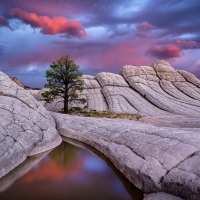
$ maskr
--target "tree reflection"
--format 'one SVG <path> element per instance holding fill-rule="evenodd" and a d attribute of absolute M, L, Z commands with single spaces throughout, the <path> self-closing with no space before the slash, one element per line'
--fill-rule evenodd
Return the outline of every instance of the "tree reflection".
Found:
<path fill-rule="evenodd" d="M 78 148 L 75 146 L 71 144 L 66 142 L 62 142 L 61 145 L 60 145 L 53 150 L 49 155 L 49 156 L 54 162 L 55 160 L 57 164 L 63 167 L 67 167 L 70 166 L 70 165 L 74 160 L 78 152 Z"/>

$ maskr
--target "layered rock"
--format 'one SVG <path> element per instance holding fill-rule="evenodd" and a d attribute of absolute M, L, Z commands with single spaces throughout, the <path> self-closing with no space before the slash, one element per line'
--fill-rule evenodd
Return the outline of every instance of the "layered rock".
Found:
<path fill-rule="evenodd" d="M 199 116 L 200 110 L 200 103 L 197 98 L 196 100 L 184 94 L 179 88 L 175 87 L 178 84 L 186 83 L 185 79 L 168 64 L 164 61 L 156 61 L 149 66 L 142 66 L 138 67 L 134 66 L 129 66 L 127 65 L 123 67 L 120 73 L 127 81 L 131 86 L 131 87 L 137 91 L 144 97 L 153 104 L 162 109 L 171 113 L 194 116 Z"/>
<path fill-rule="evenodd" d="M 83 75 L 84 85 L 84 89 L 83 91 L 79 93 L 79 98 L 85 98 L 87 102 L 86 104 L 82 104 L 78 102 L 74 102 L 70 103 L 69 107 L 79 107 L 84 108 L 82 107 L 87 106 L 89 110 L 103 111 L 107 111 L 108 109 L 108 107 L 105 99 L 101 91 L 101 87 L 97 80 L 93 77 L 95 76 L 85 75 Z M 37 95 L 35 98 L 39 101 L 45 106 L 47 110 L 57 112 L 63 109 L 64 105 L 63 103 L 63 99 L 59 98 L 56 98 L 53 102 L 49 103 L 45 103 L 44 100 L 44 99 L 41 94 L 47 90 L 48 89 L 43 88 Z"/>
<path fill-rule="evenodd" d="M 79 95 L 80 98 L 85 98 L 87 101 L 88 110 L 107 111 L 136 114 L 138 113 L 142 115 L 165 115 L 171 113 L 190 116 L 200 116 L 200 90 L 199 86 L 200 82 L 195 76 L 187 72 L 179 70 L 176 70 L 165 61 L 161 60 L 154 62 L 148 66 L 137 66 L 125 65 L 120 72 L 120 74 L 116 74 L 103 72 L 99 73 L 95 76 L 84 75 L 83 77 L 85 89 Z M 44 98 L 40 94 L 47 89 L 42 89 L 39 93 L 30 91 L 32 95 L 46 107 L 49 111 L 59 111 L 64 107 L 63 104 L 62 99 L 56 99 L 50 104 L 44 102 Z M 69 107 L 82 107 L 87 106 L 74 102 Z"/>
<path fill-rule="evenodd" d="M 152 66 L 156 72 L 161 81 L 164 80 L 171 82 L 177 88 L 177 92 L 178 90 L 180 91 L 184 94 L 185 94 L 194 99 L 200 100 L 200 89 L 198 88 L 194 85 L 189 82 L 187 82 L 185 78 L 173 68 L 165 61 L 155 61 L 149 66 Z M 193 78 L 194 80 L 194 77 Z"/>
<path fill-rule="evenodd" d="M 108 110 L 108 107 L 105 99 L 102 93 L 100 84 L 98 82 L 95 78 L 94 76 L 85 75 L 83 76 L 84 84 L 84 88 L 85 88 L 83 92 L 81 93 L 81 97 L 85 98 L 87 101 L 88 108 L 89 110 L 106 111 Z"/>
<path fill-rule="evenodd" d="M 33 96 L 40 101 L 44 100 L 41 94 L 44 90 L 29 93 L 15 84 L 4 74 L 0 72 L 0 161 L 0 177 L 12 170 L 30 155 L 34 155 L 38 153 L 52 148 L 59 144 L 61 140 L 55 128 L 56 127 L 61 135 L 81 141 L 92 146 L 106 155 L 115 166 L 136 186 L 147 193 L 162 192 L 162 193 L 149 194 L 145 199 L 179 199 L 176 195 L 186 199 L 198 200 L 200 196 L 200 174 L 199 169 L 200 161 L 200 95 L 199 80 L 187 72 L 175 70 L 165 61 L 156 61 L 149 66 L 124 66 L 119 75 L 110 73 L 100 73 L 95 76 L 83 76 L 85 84 L 85 89 L 79 96 L 86 98 L 88 103 L 88 109 L 101 111 L 108 110 L 115 112 L 132 113 L 139 113 L 146 116 L 139 121 L 135 121 L 112 119 L 87 118 L 75 116 L 63 115 L 56 113 L 52 113 L 56 123 L 49 113 Z M 56 111 L 64 106 L 62 102 L 58 107 L 58 99 L 51 104 L 44 103 L 48 109 Z"/>
<path fill-rule="evenodd" d="M 188 72 L 183 70 L 175 70 L 182 75 L 187 81 L 197 86 L 198 87 L 200 87 L 200 80 L 196 78 L 196 76 L 191 73 Z"/>
<path fill-rule="evenodd" d="M 0 136 L 0 156 L 1 160 L 0 165 L 0 177 L 2 177 L 21 163 L 30 155 L 34 155 L 48 150 L 54 147 L 61 143 L 61 138 L 55 128 L 55 121 L 46 109 L 28 92 L 16 84 L 6 75 L 0 72 Z"/>
<path fill-rule="evenodd" d="M 125 80 L 122 76 L 117 74 L 103 72 L 96 75 L 96 78 L 101 85 L 102 87 L 102 91 L 107 101 L 108 105 L 110 111 L 115 112 L 130 113 L 134 114 L 141 113 L 145 115 L 155 115 L 168 114 L 150 103 L 138 93 L 129 87 L 128 83 Z"/>

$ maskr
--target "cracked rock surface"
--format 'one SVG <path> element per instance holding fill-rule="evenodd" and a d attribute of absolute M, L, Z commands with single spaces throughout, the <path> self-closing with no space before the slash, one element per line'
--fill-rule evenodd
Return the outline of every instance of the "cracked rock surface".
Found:
<path fill-rule="evenodd" d="M 102 93 L 100 84 L 98 82 L 94 77 L 94 76 L 87 75 L 83 75 L 84 84 L 84 88 L 85 88 L 79 95 L 80 98 L 85 98 L 87 101 L 87 105 L 89 110 L 103 111 L 107 111 L 108 109 L 108 107 L 105 99 Z M 49 103 L 45 103 L 44 100 L 44 99 L 41 94 L 43 92 L 47 89 L 43 88 L 38 94 L 36 97 L 37 100 L 43 102 L 43 104 L 47 110 L 57 112 L 61 110 L 64 106 L 63 101 L 63 99 L 59 98 L 55 99 L 53 102 Z M 81 104 L 77 102 L 74 102 L 69 105 L 71 107 L 79 107 L 83 108 L 85 105 L 86 104 Z"/>
<path fill-rule="evenodd" d="M 55 128 L 55 121 L 46 109 L 28 92 L 10 80 L 8 76 L 1 72 L 0 73 L 0 138 L 0 177 L 2 177 L 21 163 L 28 157 L 26 156 L 34 155 L 51 149 L 60 144 L 61 140 L 60 136 Z"/>
<path fill-rule="evenodd" d="M 2 161 L 0 163 L 0 177 L 4 175 L 18 165 L 28 156 L 54 147 L 61 141 L 60 137 L 55 129 L 56 125 L 60 135 L 83 142 L 92 146 L 103 153 L 135 186 L 147 193 L 152 193 L 145 197 L 146 200 L 157 199 L 188 199 L 195 200 L 200 199 L 200 169 L 199 171 L 200 159 L 200 81 L 193 75 L 187 72 L 180 70 L 176 70 L 164 61 L 156 61 L 148 66 L 133 66 L 127 65 L 123 67 L 119 74 L 101 72 L 94 77 L 87 75 L 83 76 L 85 83 L 85 89 L 79 96 L 86 98 L 88 102 L 88 110 L 109 111 L 135 114 L 139 113 L 143 116 L 140 121 L 134 121 L 118 119 L 94 118 L 88 118 L 52 113 L 52 117 L 49 113 L 33 96 L 41 102 L 43 99 L 40 93 L 46 89 L 36 92 L 27 92 L 10 81 L 6 75 L 0 72 L 0 157 Z M 58 99 L 51 104 L 42 103 L 47 109 L 56 111 L 62 108 L 63 104 L 55 104 Z"/>
<path fill-rule="evenodd" d="M 122 113 L 127 113 L 136 114 L 138 113 L 143 116 L 147 116 L 166 115 L 171 113 L 181 115 L 193 117 L 200 117 L 200 80 L 190 73 L 182 70 L 176 70 L 168 63 L 162 60 L 158 60 L 147 66 L 136 66 L 126 65 L 121 69 L 120 74 L 116 74 L 105 72 L 98 73 L 96 76 L 84 75 L 83 79 L 85 83 L 83 92 L 79 94 L 81 98 L 85 98 L 87 101 L 88 110 L 107 111 Z M 57 99 L 50 104 L 42 102 L 46 109 L 52 111 L 60 111 L 63 107 L 63 103 L 56 103 L 61 99 Z M 35 96 L 37 100 L 42 101 L 41 93 L 46 89 L 42 89 L 39 93 L 30 91 Z M 74 103 L 69 106 L 84 107 L 84 105 Z"/>
<path fill-rule="evenodd" d="M 58 130 L 61 135 L 73 139 L 78 140 L 92 146 L 106 155 L 117 168 L 137 187 L 147 193 L 162 191 L 165 192 L 188 199 L 199 199 L 196 197 L 200 197 L 200 176 L 199 172 L 200 138 L 200 128 L 196 127 L 187 127 L 185 123 L 186 120 L 191 118 L 182 118 L 185 120 L 183 123 L 181 116 L 176 116 L 176 120 L 181 119 L 173 128 L 169 123 L 167 127 L 159 127 L 145 122 L 115 119 L 89 118 L 52 113 L 52 115 L 56 121 Z M 186 127 L 180 129 L 181 125 Z M 199 121 L 200 121 L 200 118 L 195 118 Z"/>
<path fill-rule="evenodd" d="M 175 70 L 182 75 L 188 82 L 192 83 L 198 87 L 200 87 L 200 80 L 195 77 L 195 75 L 193 75 L 193 74 L 183 70 Z"/>
<path fill-rule="evenodd" d="M 153 193 L 148 195 L 143 199 L 146 200 L 184 200 L 182 198 L 175 196 L 173 196 L 173 195 L 161 192 L 157 193 Z"/>
<path fill-rule="evenodd" d="M 84 75 L 83 76 L 84 84 L 84 88 L 85 88 L 81 94 L 81 97 L 86 99 L 88 104 L 88 108 L 89 110 L 106 111 L 108 110 L 108 107 L 105 99 L 102 93 L 100 84 L 98 82 L 95 78 L 94 76 Z"/>
<path fill-rule="evenodd" d="M 120 73 L 126 79 L 130 86 L 144 97 L 150 102 L 157 107 L 170 113 L 185 115 L 192 116 L 199 116 L 200 110 L 200 88 L 199 88 L 191 83 L 186 81 L 184 77 L 170 66 L 168 62 L 162 61 L 156 61 L 149 66 L 139 66 L 141 67 L 127 65 L 123 67 Z"/>
<path fill-rule="evenodd" d="M 143 97 L 135 91 L 129 87 L 124 78 L 120 75 L 109 73 L 104 73 L 106 72 L 97 74 L 96 79 L 98 80 L 102 87 L 102 91 L 106 99 L 108 104 L 109 110 L 113 112 L 130 113 L 134 114 L 141 113 L 144 115 L 155 115 L 166 114 L 168 113 L 160 109 L 153 105 L 149 102 Z"/>

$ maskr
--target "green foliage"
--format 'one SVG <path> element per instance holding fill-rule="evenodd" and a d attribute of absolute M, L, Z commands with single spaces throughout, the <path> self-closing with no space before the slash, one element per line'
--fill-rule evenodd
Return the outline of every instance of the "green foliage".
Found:
<path fill-rule="evenodd" d="M 63 100 L 64 104 L 64 112 L 68 112 L 69 108 L 69 103 L 77 101 L 83 104 L 86 103 L 86 99 L 82 98 L 79 98 L 80 93 L 83 91 L 84 87 L 83 88 L 84 82 L 82 78 L 82 74 L 79 70 L 79 66 L 74 63 L 71 59 L 69 55 L 66 55 L 51 64 L 50 67 L 51 69 L 46 71 L 46 76 L 48 84 L 44 86 L 49 89 L 41 94 L 48 103 L 52 102 L 55 98 L 59 98 L 59 97 Z"/>

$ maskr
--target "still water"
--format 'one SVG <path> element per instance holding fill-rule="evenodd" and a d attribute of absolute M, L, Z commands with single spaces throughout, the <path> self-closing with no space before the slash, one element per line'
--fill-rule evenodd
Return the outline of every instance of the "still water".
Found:
<path fill-rule="evenodd" d="M 67 142 L 63 142 L 62 144 L 49 153 L 37 155 L 37 156 L 28 158 L 27 160 L 14 170 L 0 180 L 0 200 L 41 200 L 98 200 L 132 200 L 130 199 L 138 200 L 143 199 L 142 193 L 137 189 L 120 173 L 114 168 L 110 162 L 106 160 L 102 155 L 98 153 L 98 156 L 94 154 L 94 150 L 90 148 L 90 151 L 87 149 L 73 145 Z"/>

